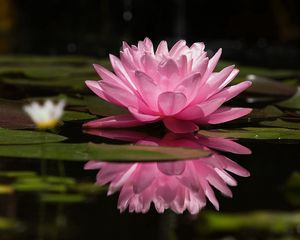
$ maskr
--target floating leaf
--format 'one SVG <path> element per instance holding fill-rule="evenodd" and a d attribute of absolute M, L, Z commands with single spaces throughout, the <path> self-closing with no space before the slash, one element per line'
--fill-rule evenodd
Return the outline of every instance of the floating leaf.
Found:
<path fill-rule="evenodd" d="M 47 143 L 51 143 L 63 141 L 67 139 L 66 137 L 51 133 L 39 131 L 18 130 L 5 129 L 1 128 L 0 129 L 0 144 L 4 145 L 13 144 L 26 144 Z M 18 151 L 17 148 L 16 151 Z"/>
<path fill-rule="evenodd" d="M 299 129 L 300 131 L 300 122 L 297 122 L 285 121 L 281 119 L 277 119 L 273 121 L 266 121 L 260 122 L 260 125 L 274 127 L 288 128 L 293 129 Z"/>
<path fill-rule="evenodd" d="M 83 120 L 87 120 L 95 118 L 95 116 L 87 113 L 72 111 L 65 111 L 63 117 L 62 116 L 62 121 L 68 121 Z"/>
<path fill-rule="evenodd" d="M 176 147 L 158 147 L 150 146 L 128 145 L 117 145 L 85 143 L 78 144 L 60 143 L 49 144 L 21 145 L 12 145 L 0 146 L 0 156 L 5 157 L 30 158 L 58 160 L 83 161 L 91 160 L 112 161 L 152 161 L 175 160 L 192 159 L 209 156 L 211 154 L 207 151 L 198 149 L 192 149 Z"/>
<path fill-rule="evenodd" d="M 295 109 L 300 109 L 300 87 L 298 87 L 297 92 L 290 98 L 281 102 L 277 103 L 277 105 L 284 108 Z"/>
<path fill-rule="evenodd" d="M 246 128 L 228 129 L 206 130 L 200 130 L 198 133 L 205 136 L 210 137 L 237 138 L 235 139 L 258 139 L 263 140 L 263 139 L 267 140 L 267 139 L 271 140 L 273 139 L 292 140 L 296 140 L 300 139 L 300 130 L 287 129 L 283 128 L 262 128 L 252 127 L 248 127 Z"/>
<path fill-rule="evenodd" d="M 14 101 L 10 100 L 0 99 L 0 127 L 7 128 L 15 129 L 19 129 L 34 128 L 34 124 L 26 113 L 24 112 L 22 108 L 25 103 L 26 102 L 18 101 Z"/>
<path fill-rule="evenodd" d="M 270 95 L 275 96 L 273 95 L 282 96 L 290 96 L 294 95 L 297 90 L 297 88 L 296 87 L 287 85 L 281 82 L 276 81 L 268 78 L 252 74 L 246 76 L 246 80 L 248 80 L 252 82 L 252 86 L 246 91 L 258 94 Z"/>
<path fill-rule="evenodd" d="M 264 108 L 260 109 L 253 109 L 253 110 L 246 118 L 251 120 L 266 119 L 273 118 L 277 118 L 283 116 L 284 114 L 281 110 L 276 107 L 272 105 L 269 105 Z"/>
<path fill-rule="evenodd" d="M 122 108 L 118 106 L 112 104 L 103 100 L 98 97 L 94 96 L 86 96 L 85 99 L 85 101 L 89 111 L 93 114 L 101 116 L 106 116 L 119 115 L 128 113 L 127 109 Z"/>

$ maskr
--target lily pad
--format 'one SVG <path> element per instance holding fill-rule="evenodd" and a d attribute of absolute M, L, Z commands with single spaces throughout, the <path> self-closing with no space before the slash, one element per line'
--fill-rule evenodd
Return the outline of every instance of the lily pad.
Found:
<path fill-rule="evenodd" d="M 89 160 L 112 161 L 124 161 L 128 162 L 143 161 L 158 161 L 177 160 L 192 159 L 209 156 L 210 152 L 204 150 L 173 147 L 158 147 L 150 146 L 128 145 L 117 145 L 86 143 L 75 144 L 67 143 L 50 143 L 48 144 L 20 145 L 12 145 L 0 146 L 0 157 L 34 158 L 39 159 L 61 160 L 72 161 L 85 161 Z"/>
<path fill-rule="evenodd" d="M 253 110 L 246 118 L 250 120 L 259 120 L 263 119 L 278 118 L 283 116 L 284 114 L 281 110 L 276 107 L 272 105 L 269 105 L 264 108 L 260 109 L 253 109 Z"/>
<path fill-rule="evenodd" d="M 252 82 L 252 86 L 246 91 L 258 94 L 277 96 L 291 96 L 295 94 L 297 90 L 298 89 L 294 86 L 290 86 L 278 81 L 273 80 L 268 78 L 252 74 L 248 74 L 250 75 L 247 75 L 245 80 L 248 80 Z"/>
<path fill-rule="evenodd" d="M 81 120 L 85 120 L 94 119 L 95 117 L 96 116 L 86 113 L 82 112 L 70 111 L 65 111 L 63 117 L 62 116 L 62 121 L 70 121 Z"/>
<path fill-rule="evenodd" d="M 47 143 L 51 143 L 63 141 L 67 139 L 66 137 L 51 133 L 38 131 L 17 130 L 13 130 L 0 128 L 0 145 L 17 144 L 26 144 Z M 19 151 L 16 147 L 15 151 Z"/>
<path fill-rule="evenodd" d="M 115 105 L 105 101 L 98 97 L 94 96 L 86 96 L 85 99 L 86 104 L 90 113 L 101 116 L 106 116 L 119 115 L 128 113 L 128 110 Z"/>
<path fill-rule="evenodd" d="M 277 103 L 277 105 L 284 108 L 295 109 L 300 109 L 300 87 L 298 87 L 297 92 L 290 98 L 281 102 Z"/>
<path fill-rule="evenodd" d="M 0 99 L 0 127 L 5 128 L 17 129 L 21 129 L 34 128 L 34 124 L 29 117 L 23 110 L 22 108 L 25 103 L 26 102 L 20 101 L 14 101 L 10 100 Z"/>
<path fill-rule="evenodd" d="M 274 127 L 286 128 L 293 129 L 299 129 L 300 131 L 300 122 L 297 122 L 285 121 L 281 119 L 277 119 L 273 121 L 266 121 L 260 122 L 260 125 Z"/>
<path fill-rule="evenodd" d="M 246 128 L 227 129 L 205 130 L 200 130 L 198 133 L 201 135 L 209 137 L 221 137 L 225 138 L 244 139 L 270 140 L 276 139 L 289 140 L 299 140 L 300 138 L 300 130 L 289 129 L 281 128 L 268 128 L 248 127 Z"/>

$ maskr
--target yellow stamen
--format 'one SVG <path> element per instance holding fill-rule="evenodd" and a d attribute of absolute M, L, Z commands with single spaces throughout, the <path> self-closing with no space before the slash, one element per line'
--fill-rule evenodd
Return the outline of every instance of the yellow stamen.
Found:
<path fill-rule="evenodd" d="M 58 120 L 56 119 L 52 119 L 45 121 L 41 122 L 37 122 L 36 125 L 37 128 L 40 129 L 48 129 L 55 128 L 57 126 L 58 122 Z"/>

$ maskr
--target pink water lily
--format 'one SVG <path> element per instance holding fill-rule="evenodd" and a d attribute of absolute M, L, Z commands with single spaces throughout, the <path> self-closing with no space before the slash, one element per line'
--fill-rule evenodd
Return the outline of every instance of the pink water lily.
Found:
<path fill-rule="evenodd" d="M 166 209 L 171 209 L 177 213 L 183 213 L 186 209 L 192 214 L 197 214 L 207 203 L 207 199 L 213 204 L 216 209 L 219 209 L 219 203 L 214 193 L 213 187 L 217 189 L 225 196 L 231 197 L 232 193 L 230 189 L 227 185 L 232 186 L 238 185 L 236 181 L 228 172 L 245 177 L 249 176 L 249 172 L 230 159 L 215 151 L 212 148 L 239 154 L 250 154 L 249 149 L 229 139 L 215 138 L 209 138 L 187 134 L 181 136 L 170 133 L 161 139 L 146 136 L 142 133 L 118 130 L 87 130 L 91 134 L 107 137 L 120 140 L 128 141 L 143 145 L 170 146 L 175 146 L 194 148 L 200 148 L 212 151 L 212 155 L 206 158 L 202 158 L 183 161 L 167 162 L 135 163 L 113 163 L 94 161 L 90 161 L 85 165 L 85 169 L 99 169 L 97 176 L 97 184 L 102 185 L 109 184 L 108 196 L 120 190 L 118 207 L 122 213 L 128 208 L 130 212 L 139 212 L 146 213 L 150 208 L 152 202 L 156 209 L 160 214 Z"/>
<path fill-rule="evenodd" d="M 252 110 L 248 108 L 225 107 L 221 105 L 239 94 L 251 85 L 251 81 L 245 81 L 233 86 L 226 87 L 234 78 L 238 74 L 238 70 L 233 65 L 225 68 L 219 72 L 213 72 L 221 55 L 221 49 L 209 60 L 203 43 L 195 43 L 189 48 L 184 40 L 178 41 L 169 51 L 166 41 L 161 41 L 155 52 L 151 40 L 147 38 L 143 41 L 139 41 L 137 46 L 130 46 L 124 42 L 120 53 L 120 59 L 110 54 L 110 60 L 114 73 L 99 65 L 94 65 L 96 71 L 102 79 L 101 81 L 86 80 L 87 86 L 102 99 L 128 109 L 129 114 L 108 117 L 86 123 L 84 127 L 97 128 L 112 128 L 131 127 L 159 121 L 163 121 L 164 125 L 170 130 L 176 133 L 184 133 L 196 131 L 199 124 L 216 124 L 226 122 L 244 116 Z"/>

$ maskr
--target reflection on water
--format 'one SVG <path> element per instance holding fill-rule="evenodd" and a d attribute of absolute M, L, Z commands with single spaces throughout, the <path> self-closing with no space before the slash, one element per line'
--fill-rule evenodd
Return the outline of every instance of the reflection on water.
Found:
<path fill-rule="evenodd" d="M 90 134 L 116 139 L 135 142 L 140 145 L 169 146 L 195 148 L 209 150 L 211 151 L 211 156 L 207 158 L 191 159 L 183 161 L 142 163 L 135 162 L 131 163 L 111 163 L 94 161 L 90 161 L 85 165 L 85 169 L 100 169 L 97 175 L 97 184 L 102 185 L 109 184 L 108 196 L 120 190 L 118 205 L 121 212 L 125 211 L 128 207 L 129 212 L 139 212 L 146 213 L 150 208 L 152 202 L 159 213 L 163 213 L 167 209 L 171 209 L 176 213 L 183 213 L 186 209 L 192 214 L 197 214 L 207 204 L 206 197 L 218 211 L 219 203 L 214 193 L 213 187 L 220 191 L 224 196 L 232 197 L 232 192 L 228 186 L 236 186 L 238 182 L 228 173 L 233 173 L 240 176 L 246 177 L 250 175 L 248 171 L 216 150 L 220 150 L 237 154 L 251 154 L 249 149 L 229 139 L 217 138 L 207 138 L 192 134 L 188 134 L 180 135 L 172 133 L 168 133 L 161 139 L 149 136 L 139 132 L 120 130 L 89 130 Z"/>

